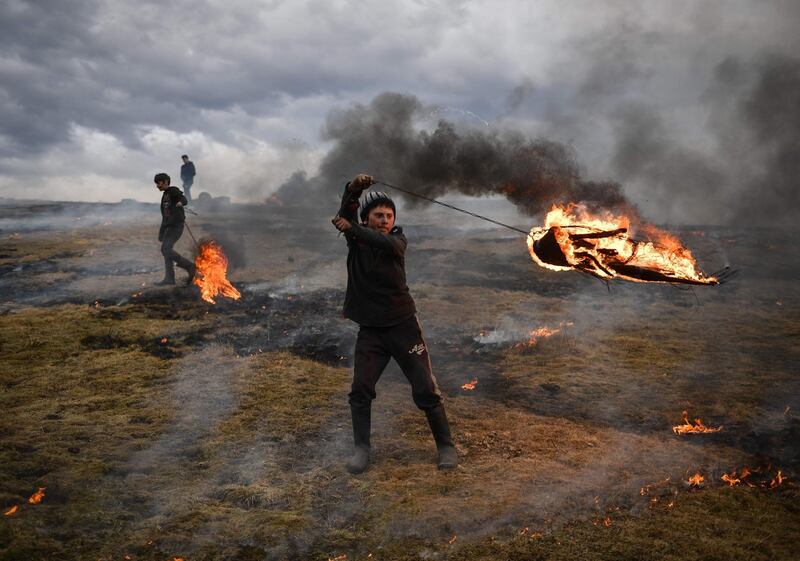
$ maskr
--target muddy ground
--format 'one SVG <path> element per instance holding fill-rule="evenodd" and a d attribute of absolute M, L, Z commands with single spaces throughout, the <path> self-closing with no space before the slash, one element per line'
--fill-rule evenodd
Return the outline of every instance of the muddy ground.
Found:
<path fill-rule="evenodd" d="M 342 469 L 351 445 L 347 395 L 356 327 L 339 316 L 345 281 L 345 243 L 328 223 L 299 208 L 255 205 L 209 209 L 189 220 L 194 237 L 212 236 L 226 246 L 241 299 L 204 303 L 195 287 L 155 288 L 163 270 L 157 242 L 157 206 L 130 202 L 116 205 L 4 202 L 0 207 L 0 467 L 0 508 L 18 510 L 0 520 L 0 559 L 388 559 L 800 559 L 800 507 L 795 483 L 800 462 L 800 252 L 795 231 L 699 227 L 675 229 L 708 272 L 730 264 L 741 273 L 724 286 L 687 290 L 667 285 L 606 284 L 577 273 L 554 273 L 533 265 L 521 236 L 432 209 L 400 212 L 409 243 L 406 269 L 463 464 L 453 472 L 437 473 L 432 439 L 401 372 L 392 364 L 382 378 L 373 408 L 373 461 L 368 472 L 354 478 Z M 682 411 L 720 432 L 677 436 L 671 428 L 682 423 Z M 733 487 L 720 478 L 746 467 L 754 473 Z M 541 326 L 559 330 L 532 343 L 529 332 Z M 39 505 L 27 500 L 40 487 L 47 488 Z M 176 248 L 192 253 L 188 231 Z M 687 480 L 698 472 L 705 480 L 696 487 Z M 477 378 L 474 391 L 461 386 Z"/>

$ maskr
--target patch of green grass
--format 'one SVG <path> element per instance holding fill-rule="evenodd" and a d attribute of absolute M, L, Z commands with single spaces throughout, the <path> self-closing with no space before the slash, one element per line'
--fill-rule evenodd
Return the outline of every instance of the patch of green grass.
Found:
<path fill-rule="evenodd" d="M 350 374 L 347 369 L 331 367 L 284 352 L 257 354 L 249 358 L 247 368 L 239 372 L 237 383 L 242 399 L 241 405 L 233 415 L 219 425 L 218 434 L 223 438 L 245 434 L 257 426 L 262 436 L 283 437 L 290 435 L 301 438 L 304 433 L 313 432 L 326 424 L 332 415 L 342 414 L 346 402 L 345 393 Z M 333 401 L 336 394 L 342 399 Z"/>

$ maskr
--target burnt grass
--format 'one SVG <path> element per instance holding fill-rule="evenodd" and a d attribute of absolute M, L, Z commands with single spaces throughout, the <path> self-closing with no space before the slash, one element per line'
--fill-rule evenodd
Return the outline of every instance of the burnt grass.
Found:
<path fill-rule="evenodd" d="M 373 415 L 373 454 L 370 470 L 354 478 L 341 468 L 351 446 L 347 398 L 356 328 L 340 316 L 344 290 L 344 242 L 323 223 L 312 226 L 298 209 L 228 207 L 193 224 L 197 235 L 213 233 L 235 245 L 231 277 L 242 299 L 203 303 L 195 286 L 155 287 L 161 265 L 153 226 L 140 218 L 149 207 L 108 208 L 117 224 L 77 224 L 88 210 L 80 205 L 17 205 L 7 217 L 25 219 L 25 229 L 5 221 L 0 250 L 0 404 L 5 412 L 0 427 L 0 508 L 21 505 L 18 514 L 0 519 L 0 559 L 332 559 L 346 554 L 348 559 L 796 559 L 800 540 L 797 476 L 800 467 L 799 294 L 795 281 L 800 257 L 787 232 L 693 227 L 678 231 L 708 271 L 729 263 L 741 269 L 739 277 L 718 288 L 685 290 L 665 285 L 604 284 L 584 275 L 547 272 L 532 265 L 523 241 L 494 230 L 465 230 L 408 222 L 408 276 L 463 464 L 453 473 L 437 473 L 429 432 L 400 371 L 392 363 L 379 384 Z M 685 410 L 721 432 L 680 437 L 671 434 Z M 748 483 L 729 488 L 720 477 L 746 466 L 754 469 Z M 543 325 L 560 331 L 531 344 L 529 331 Z M 48 487 L 42 505 L 27 505 L 27 497 L 39 486 Z M 694 471 L 707 478 L 699 488 L 687 484 Z M 779 469 L 784 482 L 771 490 Z M 472 392 L 461 385 L 477 378 Z"/>

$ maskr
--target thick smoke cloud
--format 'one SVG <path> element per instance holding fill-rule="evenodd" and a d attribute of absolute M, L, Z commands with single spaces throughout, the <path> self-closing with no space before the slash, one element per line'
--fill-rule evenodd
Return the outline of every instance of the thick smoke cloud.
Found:
<path fill-rule="evenodd" d="M 330 190 L 359 171 L 367 171 L 383 181 L 432 197 L 440 197 L 451 192 L 472 196 L 503 195 L 527 213 L 536 214 L 555 202 L 583 201 L 608 207 L 625 203 L 619 185 L 611 182 L 593 182 L 582 179 L 573 151 L 566 145 L 544 139 L 530 139 L 519 131 L 459 127 L 441 119 L 432 131 L 421 127 L 421 121 L 435 111 L 426 107 L 414 96 L 394 93 L 382 93 L 369 104 L 332 112 L 327 120 L 323 136 L 334 144 L 321 164 L 319 176 L 309 182 L 298 175 L 280 189 L 278 196 L 292 200 L 307 196 L 304 190 Z"/>
<path fill-rule="evenodd" d="M 611 161 L 615 176 L 626 182 L 639 184 L 669 216 L 680 216 L 686 221 L 703 222 L 714 216 L 721 223 L 744 222 L 751 224 L 790 225 L 795 222 L 800 206 L 798 187 L 800 180 L 800 90 L 800 59 L 767 53 L 749 62 L 731 56 L 716 66 L 703 100 L 709 111 L 709 130 L 714 142 L 704 150 L 693 147 L 691 141 L 670 131 L 661 114 L 653 108 L 633 104 L 619 108 L 613 120 L 616 139 L 615 153 Z"/>
<path fill-rule="evenodd" d="M 800 119 L 800 59 L 783 56 L 768 56 L 739 70 L 754 76 L 754 83 L 734 102 L 741 111 L 741 122 L 746 127 L 745 137 L 753 157 L 746 160 L 749 169 L 739 169 L 737 175 L 751 178 L 745 183 L 740 202 L 735 208 L 737 220 L 749 217 L 755 210 L 763 220 L 774 217 L 785 223 L 795 223 L 800 206 Z M 720 140 L 721 145 L 727 135 L 735 135 L 734 131 L 728 131 Z M 724 80 L 724 72 L 720 71 L 720 80 Z M 732 162 L 743 163 L 739 158 Z"/>

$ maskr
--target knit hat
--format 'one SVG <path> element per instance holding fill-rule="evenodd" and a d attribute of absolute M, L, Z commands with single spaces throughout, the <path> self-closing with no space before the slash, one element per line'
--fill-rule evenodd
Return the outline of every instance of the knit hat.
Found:
<path fill-rule="evenodd" d="M 361 202 L 361 206 L 360 217 L 362 222 L 366 222 L 370 210 L 380 205 L 391 207 L 396 217 L 396 209 L 394 201 L 385 192 L 375 191 L 369 191 L 364 197 Z"/>

